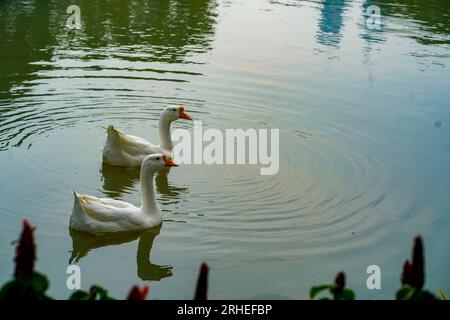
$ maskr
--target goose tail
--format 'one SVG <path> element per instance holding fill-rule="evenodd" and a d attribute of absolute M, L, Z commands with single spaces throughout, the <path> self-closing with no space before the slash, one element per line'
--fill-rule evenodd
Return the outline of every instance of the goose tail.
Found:
<path fill-rule="evenodd" d="M 118 130 L 112 125 L 108 125 L 106 128 L 107 134 L 108 136 L 115 137 L 119 136 L 119 130 Z"/>
<path fill-rule="evenodd" d="M 83 214 L 83 210 L 80 199 L 79 200 L 79 196 L 73 189 L 73 192 L 74 200 L 72 213 L 76 215 L 79 214 Z"/>
<path fill-rule="evenodd" d="M 106 128 L 107 132 L 107 142 L 110 144 L 117 145 L 115 144 L 120 145 L 121 137 L 120 138 L 121 132 L 117 129 L 113 127 L 115 126 L 111 125 L 110 125 Z"/>

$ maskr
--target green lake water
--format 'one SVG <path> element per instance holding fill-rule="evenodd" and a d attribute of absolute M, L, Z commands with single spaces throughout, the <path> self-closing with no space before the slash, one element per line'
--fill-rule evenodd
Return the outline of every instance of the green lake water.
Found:
<path fill-rule="evenodd" d="M 374 299 L 393 298 L 405 258 L 409 258 L 413 236 L 420 233 L 425 240 L 427 288 L 450 292 L 450 4 L 447 0 L 339 1 L 254 0 L 244 1 L 184 0 L 152 1 L 136 0 L 18 1 L 0 1 L 0 283 L 7 281 L 13 272 L 14 242 L 19 234 L 23 217 L 37 227 L 38 270 L 47 274 L 51 282 L 50 295 L 61 299 L 71 295 L 66 286 L 66 266 L 76 262 L 81 268 L 83 289 L 95 283 L 107 287 L 113 297 L 124 297 L 132 284 L 150 283 L 153 299 L 192 299 L 199 264 L 205 260 L 210 266 L 210 299 L 308 298 L 309 286 L 331 282 L 338 271 L 343 270 L 359 298 Z M 158 142 L 158 119 L 161 109 L 168 104 L 185 104 L 187 111 L 206 128 L 280 128 L 280 171 L 274 176 L 261 176 L 257 165 L 186 165 L 157 174 L 157 198 L 165 215 L 162 226 L 146 233 L 99 239 L 70 231 L 68 225 L 72 207 L 72 190 L 98 196 L 107 196 L 139 204 L 139 173 L 133 170 L 102 166 L 101 149 L 105 140 L 104 126 L 111 124 L 127 132 Z M 378 264 L 382 274 L 382 290 L 371 290 L 366 288 L 366 267 Z M 74 4 L 81 6 L 81 30 L 66 29 L 67 7 Z M 381 10 L 381 29 L 369 29 L 366 24 L 366 7 L 377 4 Z M 177 121 L 173 127 L 193 130 L 190 121 Z"/>

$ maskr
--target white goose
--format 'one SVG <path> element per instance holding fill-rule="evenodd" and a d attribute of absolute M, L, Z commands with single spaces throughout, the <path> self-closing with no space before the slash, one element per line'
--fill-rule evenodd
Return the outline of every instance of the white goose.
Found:
<path fill-rule="evenodd" d="M 179 106 L 171 105 L 164 108 L 160 116 L 159 125 L 160 145 L 155 145 L 142 138 L 135 136 L 126 134 L 121 131 L 116 129 L 111 124 L 107 129 L 107 139 L 103 149 L 103 162 L 115 166 L 140 166 L 144 158 L 150 154 L 162 154 L 171 157 L 173 146 L 170 133 L 170 128 L 171 122 L 180 119 L 192 120 L 192 117 L 185 112 L 183 105 Z"/>
<path fill-rule="evenodd" d="M 142 163 L 140 175 L 141 183 L 141 207 L 137 207 L 129 203 L 109 198 L 99 198 L 87 195 L 81 195 L 74 192 L 74 203 L 72 213 L 70 220 L 70 229 L 97 234 L 147 229 L 161 224 L 162 220 L 161 212 L 155 200 L 154 181 L 154 173 L 165 166 L 178 166 L 166 156 L 161 154 L 154 154 L 146 157 Z"/>

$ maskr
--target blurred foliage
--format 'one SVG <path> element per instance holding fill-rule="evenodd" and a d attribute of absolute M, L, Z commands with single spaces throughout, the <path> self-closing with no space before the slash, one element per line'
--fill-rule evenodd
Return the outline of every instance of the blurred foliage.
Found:
<path fill-rule="evenodd" d="M 108 291 L 105 289 L 97 285 L 93 285 L 88 292 L 82 290 L 78 290 L 73 293 L 69 298 L 69 300 L 115 300 L 109 296 L 108 295 Z"/>
<path fill-rule="evenodd" d="M 0 288 L 0 300 L 46 300 L 53 299 L 45 294 L 50 285 L 47 277 L 33 270 L 36 258 L 35 246 L 33 233 L 35 229 L 29 225 L 28 221 L 24 219 L 21 235 L 16 249 L 15 264 L 15 271 L 13 279 Z M 401 276 L 401 287 L 396 294 L 396 300 L 448 300 L 443 291 L 439 289 L 440 297 L 424 289 L 425 279 L 425 263 L 423 242 L 421 237 L 417 236 L 414 240 L 411 262 L 406 259 Z M 314 286 L 310 289 L 310 299 L 314 299 L 321 293 L 327 292 L 329 296 L 323 297 L 319 300 L 355 300 L 356 296 L 353 290 L 346 288 L 346 277 L 344 272 L 339 272 L 333 284 Z M 72 293 L 68 300 L 114 300 L 105 288 L 94 284 L 89 291 L 78 290 Z M 201 301 L 207 300 L 209 266 L 205 263 L 201 263 L 194 298 Z M 148 286 L 141 287 L 133 286 L 127 296 L 127 300 L 145 300 L 149 290 Z"/>
<path fill-rule="evenodd" d="M 402 287 L 396 292 L 396 300 L 439 300 L 439 298 L 432 293 L 423 289 L 425 282 L 425 262 L 423 241 L 421 237 L 419 235 L 414 239 L 412 255 L 412 262 L 406 260 L 403 266 L 403 271 L 401 275 L 401 279 Z"/>
<path fill-rule="evenodd" d="M 48 279 L 43 275 L 34 271 L 34 265 L 36 256 L 35 251 L 35 247 L 33 234 L 34 230 L 29 224 L 27 220 L 23 221 L 22 231 L 16 250 L 14 279 L 5 284 L 0 290 L 0 300 L 45 300 L 50 299 L 45 293 L 49 286 Z"/>
<path fill-rule="evenodd" d="M 314 299 L 318 294 L 324 291 L 328 291 L 331 295 L 333 300 L 355 300 L 355 293 L 350 289 L 345 288 L 345 276 L 344 272 L 339 272 L 336 277 L 334 284 L 328 285 L 323 285 L 315 286 L 310 289 L 310 299 Z M 319 299 L 322 300 L 331 300 L 327 297 Z"/>
<path fill-rule="evenodd" d="M 0 300 L 48 300 L 53 299 L 46 295 L 46 292 L 49 287 L 49 282 L 46 276 L 34 271 L 34 266 L 36 258 L 36 252 L 33 233 L 35 229 L 29 225 L 28 220 L 23 220 L 22 232 L 16 249 L 14 278 L 0 288 Z M 107 290 L 97 285 L 93 285 L 88 292 L 81 290 L 75 291 L 69 298 L 69 300 L 115 300 L 109 296 Z M 146 285 L 141 289 L 137 286 L 133 286 L 127 298 L 129 300 L 144 300 L 149 290 Z"/>
<path fill-rule="evenodd" d="M 439 287 L 439 292 L 442 300 L 447 300 L 447 298 L 442 289 L 440 288 Z"/>

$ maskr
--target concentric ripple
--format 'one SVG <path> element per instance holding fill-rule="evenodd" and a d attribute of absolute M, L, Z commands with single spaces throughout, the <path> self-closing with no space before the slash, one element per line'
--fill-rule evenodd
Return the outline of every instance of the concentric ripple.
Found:
<path fill-rule="evenodd" d="M 399 233 L 408 240 L 411 233 L 439 229 L 436 242 L 445 243 L 447 218 L 436 212 L 448 206 L 448 171 L 441 168 L 448 164 L 448 93 L 441 82 L 448 77 L 448 13 L 439 16 L 440 26 L 431 29 L 429 20 L 421 23 L 414 8 L 402 3 L 388 6 L 393 15 L 385 18 L 386 28 L 375 35 L 366 29 L 361 16 L 367 1 L 166 1 L 127 0 L 104 8 L 97 0 L 88 2 L 82 30 L 68 32 L 57 12 L 65 12 L 67 1 L 39 7 L 33 0 L 1 6 L 0 30 L 2 78 L 0 82 L 0 208 L 1 266 L 12 267 L 12 250 L 4 245 L 15 239 L 22 218 L 28 217 L 38 228 L 39 264 L 61 276 L 74 250 L 68 223 L 73 203 L 72 191 L 119 199 L 140 204 L 139 170 L 102 165 L 101 149 L 105 139 L 105 126 L 111 124 L 125 131 L 158 143 L 158 119 L 161 109 L 169 104 L 184 104 L 188 112 L 207 129 L 275 129 L 280 129 L 278 174 L 260 176 L 260 165 L 186 165 L 157 172 L 155 185 L 164 220 L 161 230 L 136 242 L 138 236 L 90 246 L 91 239 L 84 240 L 79 260 L 91 282 L 102 283 L 116 292 L 133 281 L 169 278 L 156 285 L 156 297 L 185 298 L 192 293 L 186 288 L 200 261 L 208 261 L 219 275 L 214 281 L 224 281 L 224 298 L 241 298 L 273 291 L 296 298 L 301 290 L 291 284 L 292 278 L 316 276 L 316 267 L 328 275 L 337 271 L 331 260 L 344 251 L 350 257 L 387 265 L 399 257 L 394 249 L 383 255 L 374 253 L 374 248 L 386 247 Z M 227 285 L 233 281 L 252 282 L 240 297 Z M 65 278 L 55 275 L 55 292 L 66 295 Z M 366 266 L 341 259 L 342 267 L 365 270 Z M 181 119 L 172 126 L 192 130 L 192 123 Z M 407 22 L 414 26 L 412 34 L 398 27 Z M 145 269 L 145 278 L 135 267 L 136 258 Z M 0 284 L 11 271 L 1 268 Z M 289 271 L 279 272 L 287 260 Z M 265 284 L 265 280 L 273 276 L 275 284 Z M 363 253 L 370 248 L 374 259 Z M 24 33 L 19 38 L 12 30 Z M 36 17 L 45 17 L 39 25 Z"/>

